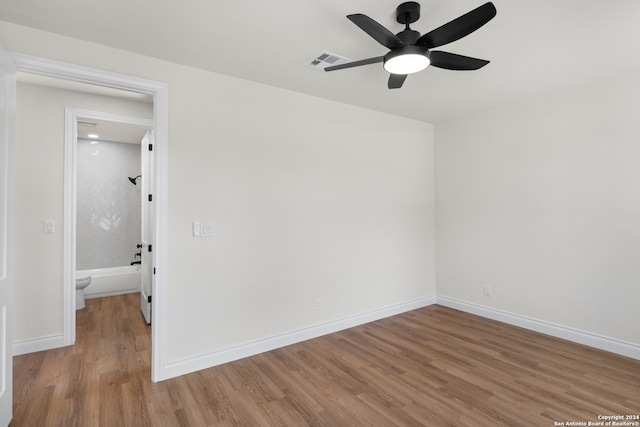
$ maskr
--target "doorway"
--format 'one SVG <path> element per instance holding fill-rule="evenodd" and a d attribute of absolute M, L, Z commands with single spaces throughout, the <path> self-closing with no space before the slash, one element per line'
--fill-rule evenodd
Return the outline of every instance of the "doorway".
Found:
<path fill-rule="evenodd" d="M 67 108 L 65 128 L 71 132 L 65 135 L 65 155 L 72 157 L 65 162 L 70 167 L 65 170 L 65 225 L 65 233 L 72 233 L 69 237 L 72 247 L 66 252 L 71 258 L 64 261 L 74 273 L 72 283 L 64 283 L 72 288 L 73 305 L 76 309 L 84 307 L 84 298 L 112 296 L 127 293 L 140 293 L 140 308 L 147 324 L 151 323 L 151 298 L 153 285 L 152 264 L 152 251 L 155 229 L 153 222 L 153 120 L 130 116 Z M 88 286 L 79 292 L 75 285 L 78 279 L 85 281 Z M 70 333 L 75 337 L 75 319 Z"/>
<path fill-rule="evenodd" d="M 163 315 L 166 311 L 166 279 L 167 235 L 166 231 L 167 217 L 167 151 L 168 129 L 168 108 L 167 85 L 159 82 L 74 65 L 15 53 L 9 54 L 16 66 L 17 72 L 60 79 L 71 84 L 82 84 L 97 88 L 117 89 L 150 96 L 153 100 L 153 112 L 152 127 L 154 131 L 154 166 L 153 193 L 155 197 L 153 211 L 155 219 L 154 232 L 155 240 L 151 263 L 155 267 L 153 285 L 154 309 L 152 315 L 154 326 L 152 331 L 151 372 L 152 381 L 166 380 L 165 367 L 165 326 Z M 72 263 L 66 261 L 73 260 L 72 251 L 74 244 L 72 233 L 65 233 L 63 238 L 64 242 L 64 252 L 63 279 L 65 284 L 63 299 L 63 332 L 61 342 L 56 341 L 49 349 L 62 345 L 71 345 L 75 340 L 75 285 L 75 271 Z M 73 168 L 73 157 L 65 153 L 65 170 Z M 65 203 L 65 221 L 73 215 L 69 210 L 69 204 Z M 65 192 L 69 190 L 70 181 L 65 180 Z M 64 229 L 70 230 L 69 224 L 64 223 Z"/>

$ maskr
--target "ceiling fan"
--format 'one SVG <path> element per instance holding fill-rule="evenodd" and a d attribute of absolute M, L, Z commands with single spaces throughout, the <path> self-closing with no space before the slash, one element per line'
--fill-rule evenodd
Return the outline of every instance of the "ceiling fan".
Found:
<path fill-rule="evenodd" d="M 493 3 L 489 2 L 421 36 L 419 32 L 412 30 L 409 25 L 417 21 L 420 16 L 420 5 L 416 2 L 405 2 L 396 7 L 396 19 L 398 23 L 405 25 L 405 29 L 396 35 L 371 18 L 363 14 L 354 14 L 346 16 L 353 22 L 375 40 L 390 50 L 386 55 L 327 67 L 324 71 L 332 71 L 382 62 L 385 70 L 391 73 L 388 82 L 388 89 L 396 89 L 402 86 L 408 75 L 422 70 L 430 65 L 440 68 L 452 70 L 476 70 L 486 65 L 489 61 L 432 49 L 455 41 L 470 34 L 481 27 L 493 18 L 497 12 Z"/>

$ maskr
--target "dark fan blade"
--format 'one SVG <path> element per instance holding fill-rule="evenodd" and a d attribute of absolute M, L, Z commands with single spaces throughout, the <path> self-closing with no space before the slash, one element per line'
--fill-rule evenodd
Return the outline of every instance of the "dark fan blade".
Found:
<path fill-rule="evenodd" d="M 481 27 L 493 18 L 497 13 L 494 5 L 489 2 L 477 8 L 424 35 L 417 40 L 416 45 L 424 46 L 430 49 L 450 43 L 459 39 L 473 32 Z"/>
<path fill-rule="evenodd" d="M 382 45 L 390 49 L 398 48 L 406 44 L 396 35 L 374 20 L 363 14 L 353 14 L 346 17 L 350 20 Z"/>
<path fill-rule="evenodd" d="M 490 61 L 474 58 L 442 51 L 430 51 L 430 57 L 431 65 L 440 68 L 451 70 L 476 70 L 488 64 Z"/>
<path fill-rule="evenodd" d="M 394 89 L 401 88 L 403 84 L 407 77 L 407 75 L 391 74 L 388 81 L 388 88 L 390 89 Z"/>
<path fill-rule="evenodd" d="M 383 62 L 384 56 L 379 56 L 381 57 L 377 57 L 346 63 L 334 66 L 325 67 L 323 71 L 332 71 L 360 66 Z"/>

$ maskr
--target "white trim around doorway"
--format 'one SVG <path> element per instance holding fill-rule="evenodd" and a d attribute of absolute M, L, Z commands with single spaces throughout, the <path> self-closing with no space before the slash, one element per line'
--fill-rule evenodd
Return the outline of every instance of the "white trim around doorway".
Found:
<path fill-rule="evenodd" d="M 130 91 L 147 94 L 153 96 L 154 113 L 152 125 L 155 137 L 154 146 L 154 165 L 155 174 L 154 181 L 155 221 L 155 248 L 152 261 L 156 271 L 153 288 L 152 335 L 151 376 L 152 381 L 160 381 L 167 378 L 165 349 L 166 325 L 164 319 L 166 310 L 167 260 L 167 197 L 168 183 L 167 179 L 168 161 L 168 87 L 166 83 L 56 61 L 12 52 L 8 53 L 16 65 L 17 71 Z M 64 300 L 63 333 L 62 340 L 56 339 L 47 341 L 55 346 L 72 344 L 75 340 L 75 329 L 71 324 L 75 319 L 75 295 L 70 286 L 65 286 Z M 66 251 L 70 246 L 66 240 L 71 238 L 66 232 L 64 245 L 65 249 L 64 260 L 72 255 Z M 75 272 L 67 271 L 68 267 L 65 261 L 65 276 Z M 65 227 L 68 214 L 65 202 Z M 75 159 L 71 157 L 64 162 Z M 65 163 L 65 169 L 70 166 Z"/>
<path fill-rule="evenodd" d="M 63 301 L 64 310 L 63 333 L 63 345 L 74 345 L 76 338 L 76 297 L 75 286 L 77 228 L 76 219 L 76 213 L 77 201 L 76 197 L 77 183 L 77 121 L 82 120 L 89 120 L 106 121 L 136 126 L 142 128 L 153 129 L 153 120 L 123 115 L 72 108 L 65 108 L 64 187 L 64 220 L 63 257 L 64 262 L 63 275 L 64 290 Z"/>

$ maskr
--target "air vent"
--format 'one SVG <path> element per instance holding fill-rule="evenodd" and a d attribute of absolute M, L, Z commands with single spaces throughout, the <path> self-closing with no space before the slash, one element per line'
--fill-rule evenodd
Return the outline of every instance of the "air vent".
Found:
<path fill-rule="evenodd" d="M 326 67 L 345 63 L 350 62 L 350 59 L 324 51 L 321 54 L 311 60 L 307 65 L 311 67 L 322 71 Z"/>
<path fill-rule="evenodd" d="M 77 121 L 78 126 L 91 127 L 97 127 L 98 125 L 98 123 L 78 120 L 78 123 Z"/>

